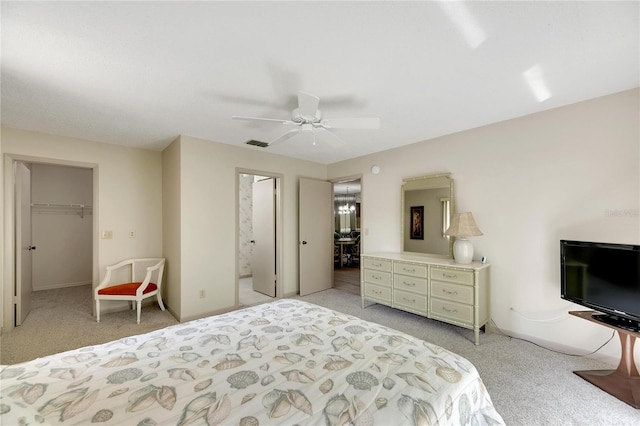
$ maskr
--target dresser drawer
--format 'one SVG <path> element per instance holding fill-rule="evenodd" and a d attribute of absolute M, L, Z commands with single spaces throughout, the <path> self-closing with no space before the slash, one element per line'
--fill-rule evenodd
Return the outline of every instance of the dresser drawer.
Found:
<path fill-rule="evenodd" d="M 364 297 L 382 302 L 385 302 L 390 305 L 391 303 L 391 288 L 387 287 L 379 286 L 374 284 L 366 283 L 364 286 Z"/>
<path fill-rule="evenodd" d="M 391 273 L 389 272 L 377 271 L 379 270 L 364 269 L 363 273 L 365 282 L 370 283 L 391 287 Z"/>
<path fill-rule="evenodd" d="M 394 289 L 404 290 L 414 292 L 421 294 L 427 295 L 428 288 L 427 279 L 397 274 L 394 274 L 393 280 L 394 282 Z"/>
<path fill-rule="evenodd" d="M 417 277 L 422 277 L 427 278 L 427 266 L 418 265 L 400 262 L 395 262 L 393 268 L 394 270 L 394 274 L 400 274 L 412 276 Z"/>
<path fill-rule="evenodd" d="M 426 295 L 420 295 L 399 290 L 394 290 L 393 295 L 393 302 L 395 307 L 399 306 L 410 310 L 422 312 L 426 314 L 427 310 L 427 299 Z"/>
<path fill-rule="evenodd" d="M 392 262 L 389 260 L 380 259 L 364 258 L 363 261 L 363 267 L 368 269 L 372 269 L 389 272 L 392 270 Z"/>
<path fill-rule="evenodd" d="M 472 305 L 474 300 L 473 295 L 474 290 L 472 286 L 469 286 L 434 280 L 431 284 L 431 291 L 430 295 L 433 297 L 444 299 L 456 302 L 468 304 Z"/>
<path fill-rule="evenodd" d="M 473 306 L 431 297 L 430 299 L 431 317 L 436 319 L 441 318 L 445 320 L 452 320 L 456 322 L 473 325 Z"/>
<path fill-rule="evenodd" d="M 463 284 L 472 285 L 474 281 L 474 275 L 473 271 L 457 270 L 435 267 L 431 267 L 431 280 L 437 280 L 458 283 Z"/>

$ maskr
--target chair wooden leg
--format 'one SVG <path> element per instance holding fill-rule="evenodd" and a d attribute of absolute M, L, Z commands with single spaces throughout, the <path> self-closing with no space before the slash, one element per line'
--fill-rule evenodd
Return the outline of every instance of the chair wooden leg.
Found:
<path fill-rule="evenodd" d="M 141 310 L 141 300 L 140 300 L 138 301 L 137 302 L 137 324 L 141 323 L 140 322 Z"/>
<path fill-rule="evenodd" d="M 99 299 L 96 299 L 96 319 L 99 324 L 100 321 L 100 304 Z"/>
<path fill-rule="evenodd" d="M 165 307 L 163 303 L 162 298 L 159 292 L 157 295 L 157 300 L 160 307 L 163 312 L 165 309 Z"/>

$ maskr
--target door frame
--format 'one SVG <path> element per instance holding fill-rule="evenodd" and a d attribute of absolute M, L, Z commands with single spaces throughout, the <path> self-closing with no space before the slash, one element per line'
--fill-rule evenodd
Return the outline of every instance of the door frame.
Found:
<path fill-rule="evenodd" d="M 92 287 L 96 286 L 99 279 L 98 261 L 99 257 L 99 240 L 95 237 L 98 235 L 99 211 L 98 207 L 99 169 L 98 164 L 14 154 L 4 153 L 3 158 L 4 186 L 3 190 L 4 218 L 3 228 L 4 233 L 2 284 L 2 327 L 0 333 L 9 332 L 15 328 L 15 318 L 14 318 L 16 266 L 15 237 L 16 224 L 15 211 L 15 180 L 13 162 L 20 162 L 34 164 L 42 164 L 78 167 L 92 169 L 93 198 L 92 229 Z M 92 304 L 94 311 L 96 306 Z"/>
<path fill-rule="evenodd" d="M 235 304 L 236 308 L 240 305 L 239 300 L 239 249 L 240 245 L 239 238 L 239 210 L 240 174 L 257 175 L 275 179 L 275 243 L 276 269 L 275 273 L 276 285 L 276 292 L 275 299 L 281 298 L 283 294 L 282 284 L 283 285 L 282 271 L 284 267 L 283 256 L 283 221 L 284 201 L 282 196 L 283 192 L 284 178 L 283 174 L 239 167 L 235 167 L 235 172 L 235 278 Z"/>

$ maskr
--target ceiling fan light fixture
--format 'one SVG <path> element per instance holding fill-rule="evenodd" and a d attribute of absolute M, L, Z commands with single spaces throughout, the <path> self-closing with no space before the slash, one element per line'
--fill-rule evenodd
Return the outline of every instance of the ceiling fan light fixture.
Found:
<path fill-rule="evenodd" d="M 319 123 L 322 118 L 322 114 L 321 110 L 317 109 L 313 116 L 305 115 L 299 108 L 295 108 L 291 114 L 291 120 L 296 123 L 309 124 L 315 123 Z"/>

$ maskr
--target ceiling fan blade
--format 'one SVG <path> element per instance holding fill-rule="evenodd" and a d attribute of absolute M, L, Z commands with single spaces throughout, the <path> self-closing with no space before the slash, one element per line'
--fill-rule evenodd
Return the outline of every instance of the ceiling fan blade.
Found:
<path fill-rule="evenodd" d="M 292 129 L 280 136 L 276 139 L 268 144 L 270 145 L 268 146 L 274 146 L 282 143 L 299 133 L 299 129 Z"/>
<path fill-rule="evenodd" d="M 335 119 L 324 119 L 319 123 L 321 127 L 328 129 L 379 129 L 380 127 L 380 118 L 337 118 Z"/>
<path fill-rule="evenodd" d="M 319 98 L 313 95 L 302 92 L 298 92 L 298 110 L 300 114 L 304 117 L 311 119 L 315 118 L 317 113 L 319 102 Z"/>
<path fill-rule="evenodd" d="M 276 122 L 284 124 L 298 124 L 289 120 L 275 119 L 269 118 L 265 118 L 246 116 L 232 116 L 232 119 L 239 120 L 260 121 L 267 121 Z"/>
<path fill-rule="evenodd" d="M 342 138 L 330 131 L 322 128 L 319 129 L 322 130 L 317 133 L 318 139 L 320 139 L 322 143 L 326 143 L 328 145 L 332 148 L 342 148 L 346 143 Z"/>

